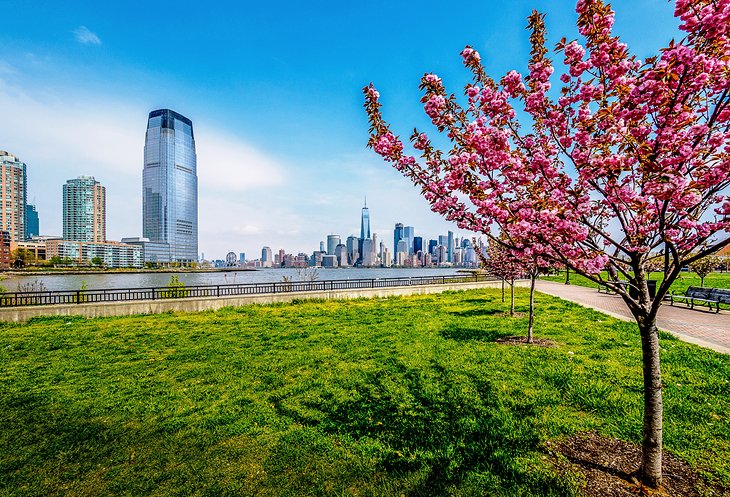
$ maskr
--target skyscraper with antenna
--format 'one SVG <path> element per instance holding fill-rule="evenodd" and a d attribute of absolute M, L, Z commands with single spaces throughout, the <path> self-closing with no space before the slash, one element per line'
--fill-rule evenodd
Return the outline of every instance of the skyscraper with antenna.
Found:
<path fill-rule="evenodd" d="M 364 207 L 362 208 L 361 217 L 361 229 L 360 238 L 364 240 L 365 239 L 371 239 L 370 224 L 370 219 L 369 210 L 367 207 L 367 201 L 366 196 L 364 202 Z"/>

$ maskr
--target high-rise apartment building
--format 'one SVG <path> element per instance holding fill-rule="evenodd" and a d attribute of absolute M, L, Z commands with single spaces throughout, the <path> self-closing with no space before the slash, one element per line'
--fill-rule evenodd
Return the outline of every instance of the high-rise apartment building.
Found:
<path fill-rule="evenodd" d="M 33 236 L 37 236 L 40 234 L 39 225 L 39 216 L 35 205 L 27 204 L 26 207 L 26 218 L 25 239 L 30 240 Z"/>
<path fill-rule="evenodd" d="M 63 239 L 72 241 L 87 242 L 106 242 L 106 189 L 92 176 L 81 176 L 75 179 L 70 179 L 63 186 L 63 209 L 62 213 L 63 233 Z"/>
<path fill-rule="evenodd" d="M 178 113 L 168 109 L 154 110 L 149 114 L 144 152 L 143 191 L 143 236 L 155 243 L 166 243 L 169 247 L 169 258 L 167 262 L 189 264 L 198 261 L 198 187 L 196 155 L 192 121 Z"/>
<path fill-rule="evenodd" d="M 26 236 L 26 198 L 27 192 L 26 165 L 20 159 L 6 151 L 0 150 L 0 181 L 2 200 L 0 204 L 0 231 L 6 231 L 11 242 L 24 241 Z"/>

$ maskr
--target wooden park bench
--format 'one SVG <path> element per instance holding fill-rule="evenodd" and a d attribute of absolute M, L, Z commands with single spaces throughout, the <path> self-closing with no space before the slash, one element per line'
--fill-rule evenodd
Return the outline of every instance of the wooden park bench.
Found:
<path fill-rule="evenodd" d="M 598 288 L 598 293 L 614 294 L 615 292 L 607 286 L 605 285 L 599 285 Z M 627 288 L 628 286 L 628 281 L 620 280 L 619 282 L 618 280 L 618 285 L 623 286 L 621 287 Z"/>
<path fill-rule="evenodd" d="M 690 309 L 694 308 L 695 303 L 702 305 L 707 305 L 709 309 L 715 308 L 715 312 L 719 314 L 720 304 L 726 304 L 730 305 L 730 289 L 708 288 L 690 286 L 684 294 L 669 293 L 668 298 L 672 306 L 675 301 L 680 302 L 684 302 Z"/>

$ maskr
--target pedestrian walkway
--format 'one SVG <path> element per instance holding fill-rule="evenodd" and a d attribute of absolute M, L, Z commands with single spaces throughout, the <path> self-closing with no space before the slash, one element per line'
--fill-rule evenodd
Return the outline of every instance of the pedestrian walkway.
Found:
<path fill-rule="evenodd" d="M 666 331 L 685 341 L 692 343 L 723 353 L 730 354 L 730 312 L 722 309 L 719 314 L 706 309 L 700 310 L 691 310 L 682 304 L 671 306 L 664 304 L 659 311 L 657 319 L 657 325 L 659 329 Z M 538 291 L 580 304 L 586 307 L 590 307 L 617 318 L 628 321 L 635 321 L 623 300 L 617 295 L 609 295 L 600 293 L 594 288 L 544 281 L 537 281 L 537 287 Z"/>

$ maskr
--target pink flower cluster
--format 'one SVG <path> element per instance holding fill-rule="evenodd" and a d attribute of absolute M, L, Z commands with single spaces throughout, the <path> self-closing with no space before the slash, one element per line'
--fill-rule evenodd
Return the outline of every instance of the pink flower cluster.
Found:
<path fill-rule="evenodd" d="M 379 95 L 371 85 L 364 90 L 372 129 L 370 146 L 418 185 L 433 210 L 464 228 L 490 234 L 494 225 L 503 233 L 502 241 L 524 255 L 559 261 L 591 276 L 607 266 L 617 273 L 633 271 L 635 260 L 644 261 L 661 249 L 672 251 L 675 266 L 695 251 L 712 245 L 715 236 L 730 233 L 730 62 L 730 0 L 676 0 L 676 14 L 687 37 L 671 44 L 656 57 L 642 62 L 613 34 L 614 14 L 604 0 L 579 0 L 576 8 L 582 43 L 572 41 L 559 46 L 565 67 L 560 78 L 564 85 L 557 101 L 550 98 L 550 79 L 555 69 L 546 54 L 544 23 L 539 13 L 530 17 L 533 48 L 526 78 L 511 70 L 497 84 L 485 74 L 478 52 L 468 45 L 460 54 L 475 80 L 464 89 L 469 105 L 463 109 L 447 94 L 440 77 L 427 73 L 422 79 L 424 112 L 453 145 L 446 151 L 435 150 L 425 133 L 414 132 L 411 141 L 421 157 L 405 156 L 402 143 L 391 133 L 380 112 Z M 528 116 L 521 124 L 516 107 Z"/>

